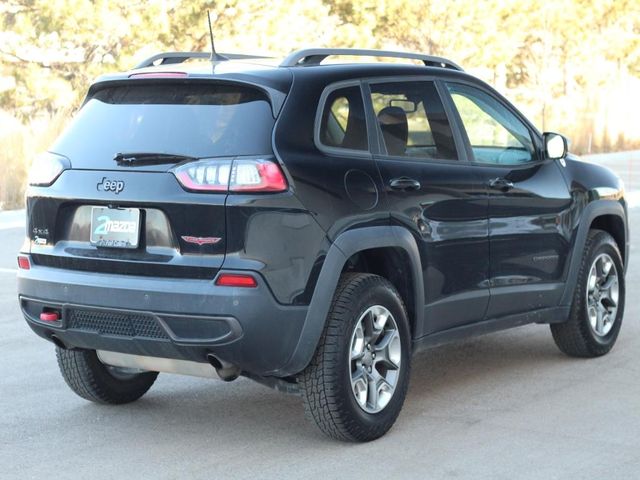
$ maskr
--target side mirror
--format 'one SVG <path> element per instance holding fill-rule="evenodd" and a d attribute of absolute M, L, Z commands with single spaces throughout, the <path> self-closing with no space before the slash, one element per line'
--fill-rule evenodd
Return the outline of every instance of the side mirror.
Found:
<path fill-rule="evenodd" d="M 565 158 L 568 152 L 568 142 L 566 138 L 559 134 L 551 132 L 545 132 L 543 135 L 543 139 L 546 159 L 560 160 Z"/>

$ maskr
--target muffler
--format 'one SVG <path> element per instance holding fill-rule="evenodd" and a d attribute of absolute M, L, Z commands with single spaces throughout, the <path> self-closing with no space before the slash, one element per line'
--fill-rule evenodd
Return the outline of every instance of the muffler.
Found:
<path fill-rule="evenodd" d="M 237 379 L 241 372 L 238 366 L 236 366 L 223 361 L 222 361 L 212 354 L 208 354 L 207 357 L 210 363 L 215 369 L 218 375 L 221 380 L 229 382 Z"/>
<path fill-rule="evenodd" d="M 211 364 L 184 360 L 136 355 L 101 350 L 97 350 L 97 355 L 101 362 L 107 365 L 144 371 L 153 371 L 165 373 L 170 373 L 217 379 L 227 381 L 231 381 L 238 377 L 240 372 L 239 368 L 221 361 L 210 354 L 207 358 Z M 218 365 L 216 365 L 210 357 L 214 358 Z"/>

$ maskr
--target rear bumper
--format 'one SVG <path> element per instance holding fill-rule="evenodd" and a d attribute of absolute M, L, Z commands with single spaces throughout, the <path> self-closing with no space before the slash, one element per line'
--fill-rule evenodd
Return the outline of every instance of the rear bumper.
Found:
<path fill-rule="evenodd" d="M 298 345 L 308 306 L 286 306 L 278 303 L 263 280 L 256 274 L 258 286 L 253 288 L 218 287 L 210 280 L 170 279 L 80 272 L 33 265 L 30 270 L 20 270 L 18 276 L 18 294 L 25 319 L 34 332 L 46 339 L 59 341 L 69 348 L 98 349 L 140 355 L 206 362 L 209 353 L 224 361 L 238 366 L 244 371 L 259 375 L 269 375 L 285 366 Z M 40 314 L 44 309 L 60 311 L 62 318 L 57 322 L 40 321 Z"/>

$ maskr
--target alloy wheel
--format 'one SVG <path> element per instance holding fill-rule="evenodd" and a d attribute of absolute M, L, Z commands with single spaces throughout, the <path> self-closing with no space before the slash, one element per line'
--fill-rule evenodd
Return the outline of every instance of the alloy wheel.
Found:
<path fill-rule="evenodd" d="M 589 322 L 593 331 L 597 336 L 602 337 L 606 336 L 611 330 L 615 322 L 617 314 L 619 297 L 619 283 L 618 274 L 615 263 L 607 253 L 601 253 L 593 262 L 589 273 L 586 293 L 587 311 Z"/>
<path fill-rule="evenodd" d="M 352 392 L 358 404 L 365 412 L 373 414 L 381 411 L 387 406 L 393 395 L 398 384 L 401 364 L 401 342 L 397 324 L 390 311 L 382 305 L 376 305 L 368 308 L 360 317 L 357 322 L 351 339 L 350 358 L 350 375 Z"/>

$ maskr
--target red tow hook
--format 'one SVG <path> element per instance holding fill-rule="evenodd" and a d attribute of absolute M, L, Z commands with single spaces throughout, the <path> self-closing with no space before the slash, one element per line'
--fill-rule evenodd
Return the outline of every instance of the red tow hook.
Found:
<path fill-rule="evenodd" d="M 50 322 L 55 322 L 60 320 L 60 314 L 57 312 L 45 312 L 43 311 L 40 315 L 40 319 L 41 321 Z"/>

